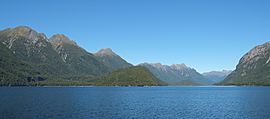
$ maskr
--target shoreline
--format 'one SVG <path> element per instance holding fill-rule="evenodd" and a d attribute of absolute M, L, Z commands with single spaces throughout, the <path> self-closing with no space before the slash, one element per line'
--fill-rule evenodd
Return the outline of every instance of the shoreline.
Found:
<path fill-rule="evenodd" d="M 0 88 L 3 87 L 11 87 L 9 88 L 16 87 L 41 87 L 48 88 L 52 88 L 56 87 L 55 88 L 72 87 L 70 88 L 75 87 L 73 88 L 82 87 L 270 87 L 269 85 L 222 85 L 218 86 L 214 85 L 204 86 L 188 86 L 190 85 L 183 86 L 185 85 L 179 86 L 100 86 L 90 85 L 92 86 L 88 85 L 90 86 L 85 85 L 87 86 L 0 86 Z"/>

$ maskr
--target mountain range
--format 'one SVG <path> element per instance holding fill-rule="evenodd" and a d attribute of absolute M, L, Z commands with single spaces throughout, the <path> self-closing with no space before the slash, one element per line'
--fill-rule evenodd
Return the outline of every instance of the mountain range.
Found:
<path fill-rule="evenodd" d="M 184 64 L 174 64 L 170 66 L 161 64 L 162 63 L 143 63 L 138 65 L 143 66 L 149 69 L 156 77 L 169 84 L 170 85 L 209 85 L 214 83 L 209 80 L 207 80 L 204 76 L 199 73 L 194 69 L 189 67 Z"/>
<path fill-rule="evenodd" d="M 39 33 L 31 28 L 26 26 L 20 26 L 15 28 L 10 28 L 0 31 L 1 53 L 0 62 L 1 60 L 1 85 L 23 85 L 30 84 L 35 81 L 54 80 L 82 80 L 86 79 L 91 80 L 96 78 L 110 73 L 116 70 L 123 68 L 131 67 L 132 65 L 117 55 L 111 50 L 107 53 L 108 49 L 102 50 L 95 54 L 90 53 L 76 44 L 77 43 L 62 34 L 54 34 L 51 38 L 47 38 L 45 34 Z"/>
<path fill-rule="evenodd" d="M 63 34 L 56 34 L 49 38 L 44 33 L 40 33 L 27 26 L 18 26 L 20 27 L 4 29 L 0 31 L 0 85 L 94 85 L 119 86 L 170 85 L 210 85 L 214 84 L 221 85 L 270 85 L 270 42 L 257 46 L 247 53 L 240 59 L 239 63 L 234 71 L 227 70 L 206 72 L 201 74 L 194 69 L 183 64 L 166 65 L 159 63 L 144 63 L 134 66 L 115 53 L 109 48 L 104 48 L 95 53 L 91 53 L 82 48 L 74 41 Z"/>

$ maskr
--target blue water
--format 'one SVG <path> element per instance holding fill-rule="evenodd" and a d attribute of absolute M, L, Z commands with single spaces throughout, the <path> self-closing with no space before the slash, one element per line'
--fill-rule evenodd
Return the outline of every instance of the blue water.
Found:
<path fill-rule="evenodd" d="M 156 118 L 184 118 L 196 118 L 200 119 L 207 118 L 219 118 L 224 119 L 228 118 L 239 119 L 265 119 L 270 118 L 270 87 L 0 87 L 0 118 L 3 119 L 15 118 L 20 119 L 41 119 L 45 118 L 60 119 L 77 119 L 84 118 L 91 119 L 95 118 L 106 119 L 115 118 L 119 119 L 136 118 L 143 118 L 147 119 Z"/>

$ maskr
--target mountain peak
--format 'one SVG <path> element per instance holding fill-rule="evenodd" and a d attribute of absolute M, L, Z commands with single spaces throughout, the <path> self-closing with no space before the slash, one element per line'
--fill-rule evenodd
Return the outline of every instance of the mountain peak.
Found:
<path fill-rule="evenodd" d="M 138 65 L 143 66 L 149 69 L 156 77 L 169 84 L 170 85 L 206 85 L 212 83 L 208 80 L 205 80 L 203 76 L 194 69 L 189 67 L 184 64 L 180 64 L 164 65 L 160 63 L 144 63 Z M 185 84 L 185 81 L 191 81 L 194 83 L 190 84 Z"/>
<path fill-rule="evenodd" d="M 227 73 L 231 73 L 233 71 L 231 70 L 223 70 L 220 72 Z"/>
<path fill-rule="evenodd" d="M 43 33 L 39 33 L 31 28 L 27 26 L 20 26 L 13 28 L 9 28 L 2 31 L 1 34 L 7 37 L 7 38 L 2 39 L 2 43 L 3 43 L 9 48 L 11 48 L 15 42 L 20 41 L 18 42 L 23 42 L 29 45 L 37 45 L 38 47 L 42 46 L 46 46 L 47 38 L 45 34 Z"/>
<path fill-rule="evenodd" d="M 150 63 L 150 64 L 158 67 L 162 67 L 164 65 L 160 63 Z"/>
<path fill-rule="evenodd" d="M 171 67 L 175 69 L 186 69 L 190 67 L 188 67 L 183 63 L 181 64 L 172 64 Z"/>
<path fill-rule="evenodd" d="M 157 68 L 170 68 L 179 70 L 186 69 L 192 69 L 184 64 L 185 63 L 179 64 L 173 64 L 169 66 L 170 65 L 164 65 L 160 63 L 143 63 L 140 65 L 149 65 L 153 66 Z"/>
<path fill-rule="evenodd" d="M 267 42 L 261 45 L 259 45 L 254 48 L 247 53 L 240 59 L 240 63 L 251 62 L 249 61 L 254 60 L 254 62 L 255 62 L 260 58 L 256 56 L 263 56 L 267 53 L 268 53 L 269 48 L 270 50 L 270 42 Z M 256 57 L 258 58 L 255 58 Z"/>
<path fill-rule="evenodd" d="M 97 56 L 108 56 L 106 55 L 112 56 L 116 55 L 112 50 L 111 48 L 104 48 L 100 50 L 96 53 L 94 54 Z"/>
<path fill-rule="evenodd" d="M 98 51 L 98 52 L 94 54 L 99 60 L 100 61 L 104 63 L 105 65 L 109 67 L 113 70 L 114 70 L 130 67 L 133 65 L 129 63 L 122 58 L 118 55 L 111 50 L 113 49 L 108 48 L 104 48 Z"/>
<path fill-rule="evenodd" d="M 230 74 L 232 71 L 233 70 L 223 70 L 219 71 L 213 71 L 201 73 L 204 75 L 222 75 L 226 76 Z"/>
<path fill-rule="evenodd" d="M 17 26 L 19 27 L 15 27 L 14 29 L 24 31 L 28 31 L 33 30 L 31 27 L 27 26 Z"/>
<path fill-rule="evenodd" d="M 76 45 L 77 46 L 76 42 L 72 40 L 71 40 L 66 36 L 63 34 L 56 34 L 52 36 L 49 40 L 52 44 L 57 45 L 65 43 L 67 44 Z"/>
<path fill-rule="evenodd" d="M 30 27 L 26 26 L 17 26 L 19 27 L 15 27 L 14 29 L 10 29 L 12 30 L 14 34 L 12 35 L 18 36 L 22 36 L 27 38 L 30 39 L 36 40 L 40 38 L 41 37 L 43 39 L 47 39 L 46 35 L 43 33 L 39 33 Z"/>

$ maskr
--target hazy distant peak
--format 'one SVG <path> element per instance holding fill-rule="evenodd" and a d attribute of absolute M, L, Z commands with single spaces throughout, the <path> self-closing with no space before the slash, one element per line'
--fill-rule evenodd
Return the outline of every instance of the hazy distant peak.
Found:
<path fill-rule="evenodd" d="M 162 63 L 148 63 L 146 62 L 138 65 L 147 65 L 152 66 L 158 68 L 169 67 L 169 66 L 161 64 Z"/>
<path fill-rule="evenodd" d="M 111 48 L 104 48 L 100 50 L 96 53 L 94 54 L 97 56 L 115 56 L 116 55 L 112 50 Z"/>
<path fill-rule="evenodd" d="M 76 42 L 72 40 L 71 40 L 66 36 L 63 34 L 56 34 L 52 36 L 49 41 L 53 44 L 56 45 L 63 44 L 64 43 L 68 44 L 75 45 L 77 46 Z"/>
<path fill-rule="evenodd" d="M 169 69 L 181 70 L 186 69 L 193 69 L 189 67 L 184 64 L 185 63 L 179 64 L 173 64 L 169 66 L 170 65 L 164 65 L 160 63 L 143 63 L 139 65 L 148 65 L 161 69 L 161 68 L 164 69 L 164 68 Z"/>
<path fill-rule="evenodd" d="M 192 85 L 198 84 L 204 85 L 205 84 L 211 84 L 212 82 L 208 80 L 207 80 L 199 73 L 194 69 L 189 67 L 184 64 L 180 64 L 164 65 L 160 63 L 143 63 L 138 65 L 143 66 L 147 68 L 158 78 L 171 85 L 185 85 L 184 83 L 186 80 L 194 82 L 192 84 Z M 182 82 L 183 80 L 184 82 Z"/>
<path fill-rule="evenodd" d="M 223 73 L 232 72 L 232 70 L 223 70 L 225 69 L 218 71 L 212 71 L 206 72 L 204 73 L 217 72 L 222 72 Z"/>
<path fill-rule="evenodd" d="M 231 73 L 233 71 L 231 70 L 223 70 L 220 72 L 227 73 Z"/>
<path fill-rule="evenodd" d="M 204 76 L 211 75 L 221 76 L 225 76 L 229 75 L 232 71 L 233 70 L 222 70 L 220 71 L 216 71 L 204 72 L 203 74 Z"/>
<path fill-rule="evenodd" d="M 190 68 L 188 67 L 183 63 L 181 64 L 172 64 L 171 67 L 175 69 L 183 69 Z"/>
<path fill-rule="evenodd" d="M 163 64 L 159 63 L 151 63 L 149 64 L 155 66 L 160 67 L 165 66 Z"/>

